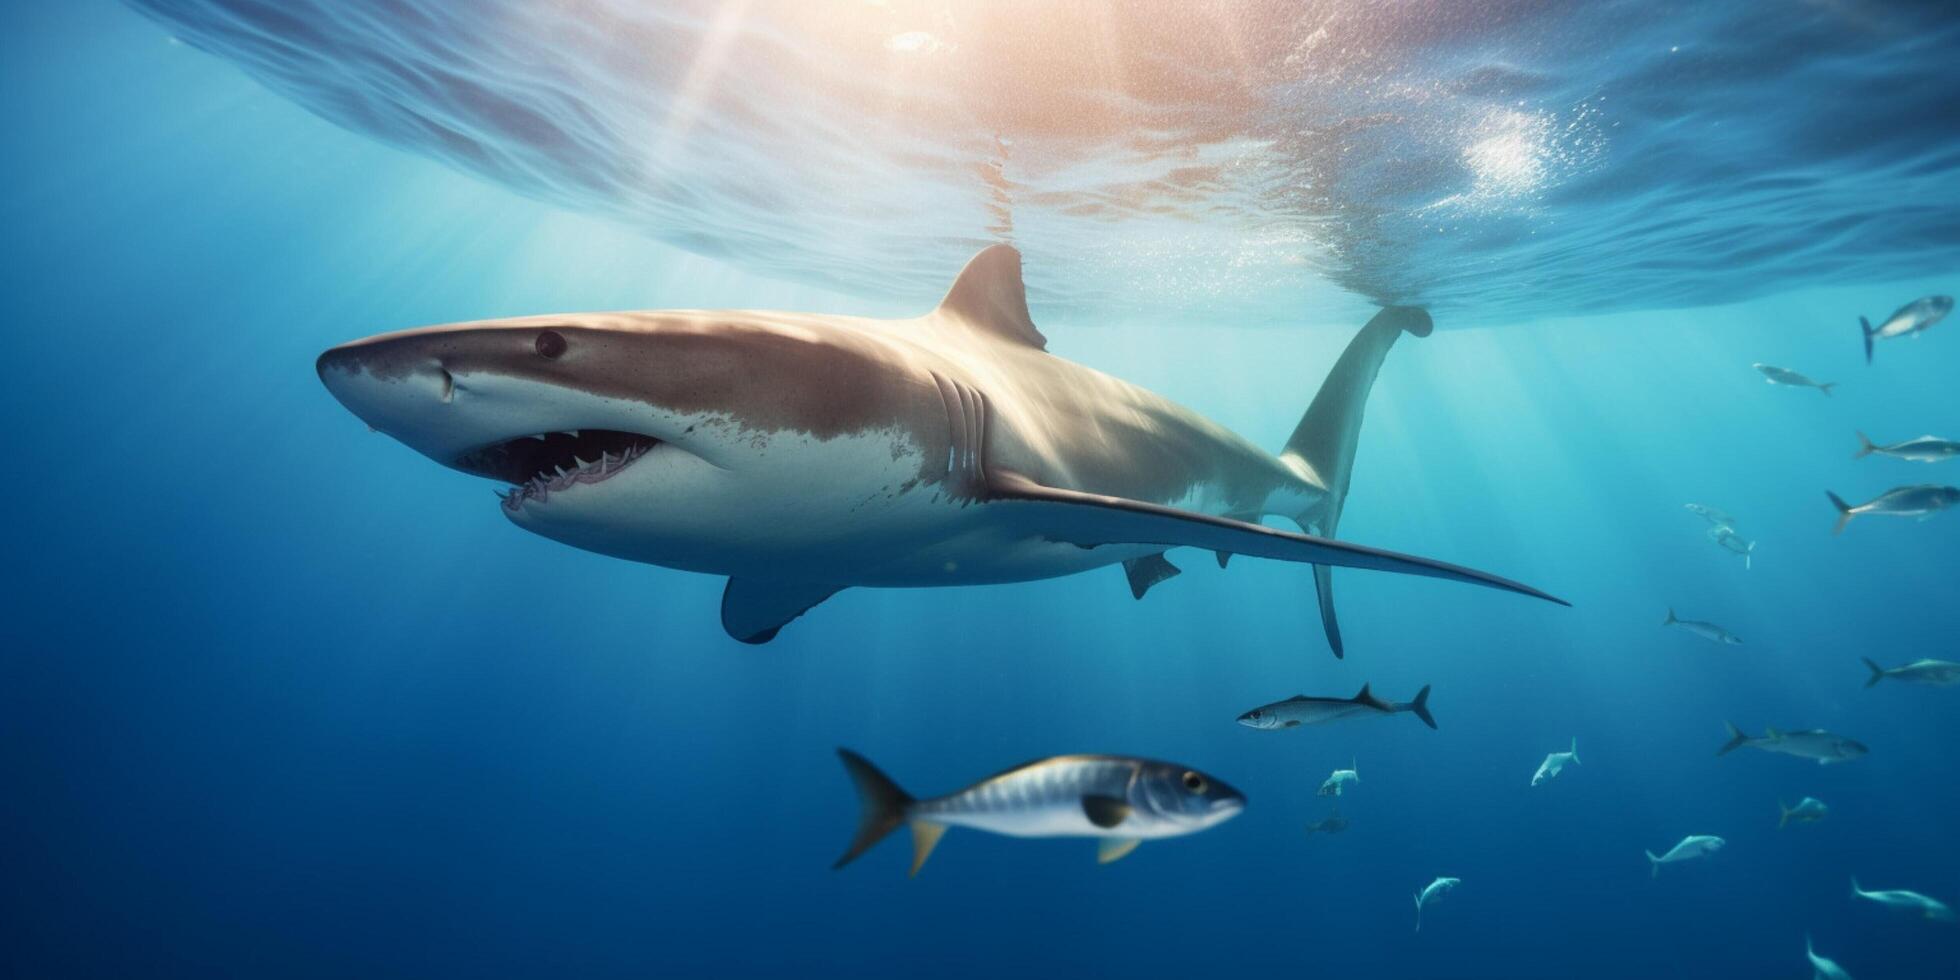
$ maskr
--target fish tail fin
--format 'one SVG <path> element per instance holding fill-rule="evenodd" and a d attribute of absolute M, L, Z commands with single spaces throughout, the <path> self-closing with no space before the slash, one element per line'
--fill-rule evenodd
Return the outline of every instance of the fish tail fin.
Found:
<path fill-rule="evenodd" d="M 1576 765 L 1582 764 L 1577 752 L 1576 743 L 1576 736 L 1572 736 L 1570 744 L 1569 753 L 1572 762 Z"/>
<path fill-rule="evenodd" d="M 1807 931 L 1805 935 L 1806 949 L 1806 953 L 1808 957 L 1814 958 L 1815 954 L 1813 942 L 1811 935 Z"/>
<path fill-rule="evenodd" d="M 861 813 L 857 831 L 848 849 L 833 865 L 833 869 L 842 868 L 879 842 L 907 821 L 907 812 L 915 800 L 864 757 L 847 749 L 839 748 L 837 752 L 851 778 L 860 801 Z M 912 873 L 916 873 L 945 827 L 914 820 L 915 858 Z M 935 828 L 922 835 L 920 827 Z M 930 842 L 921 843 L 929 834 Z"/>
<path fill-rule="evenodd" d="M 1651 873 L 1649 877 L 1657 879 L 1661 862 L 1660 858 L 1650 851 L 1644 851 L 1645 855 L 1650 862 Z"/>
<path fill-rule="evenodd" d="M 1665 618 L 1663 622 L 1662 626 L 1673 625 L 1679 621 L 1671 607 L 1668 607 Z"/>
<path fill-rule="evenodd" d="M 1872 363 L 1874 331 L 1867 318 L 1860 316 L 1859 320 L 1863 336 L 1864 353 L 1868 365 Z"/>
<path fill-rule="evenodd" d="M 1853 459 L 1861 459 L 1873 453 L 1877 447 L 1861 430 L 1856 433 L 1860 443 L 1860 448 L 1854 455 Z"/>
<path fill-rule="evenodd" d="M 1778 828 L 1780 830 L 1785 828 L 1788 822 L 1791 811 L 1779 798 L 1778 803 L 1780 814 Z"/>
<path fill-rule="evenodd" d="M 1280 455 L 1280 460 L 1300 478 L 1323 489 L 1324 493 L 1301 513 L 1286 515 L 1316 535 L 1335 538 L 1348 489 L 1368 396 L 1383 361 L 1396 340 L 1405 332 L 1421 338 L 1430 335 L 1434 324 L 1427 312 L 1419 308 L 1390 306 L 1380 311 L 1361 329 L 1334 365 Z M 1344 656 L 1344 646 L 1335 612 L 1330 566 L 1314 565 L 1315 591 L 1325 634 L 1336 657 Z"/>
<path fill-rule="evenodd" d="M 1419 892 L 1414 895 L 1416 912 L 1415 925 L 1414 931 L 1419 933 L 1421 926 L 1421 915 L 1423 906 L 1422 901 L 1422 894 Z"/>
<path fill-rule="evenodd" d="M 1862 894 L 1862 890 L 1857 879 L 1856 880 L 1855 875 L 1851 877 L 1851 888 L 1853 896 L 1857 896 Z"/>
<path fill-rule="evenodd" d="M 1865 685 L 1866 688 L 1870 688 L 1880 682 L 1884 676 L 1884 669 L 1874 661 L 1868 658 L 1861 658 L 1870 671 L 1870 676 Z"/>
<path fill-rule="evenodd" d="M 1437 729 L 1437 724 L 1429 710 L 1427 704 L 1431 689 L 1431 685 L 1425 685 L 1419 691 L 1408 707 L 1422 722 L 1433 730 Z"/>
<path fill-rule="evenodd" d="M 1836 382 L 1828 382 L 1826 383 L 1820 383 L 1816 386 L 1824 396 L 1829 397 L 1831 393 L 1831 389 L 1836 386 Z"/>
<path fill-rule="evenodd" d="M 1852 518 L 1854 514 L 1851 506 L 1833 492 L 1826 490 L 1827 497 L 1838 511 L 1838 518 L 1833 530 L 1833 534 L 1840 534 Z"/>
<path fill-rule="evenodd" d="M 1717 752 L 1717 756 L 1725 755 L 1747 743 L 1749 739 L 1747 735 L 1731 723 L 1725 722 L 1730 738 Z"/>

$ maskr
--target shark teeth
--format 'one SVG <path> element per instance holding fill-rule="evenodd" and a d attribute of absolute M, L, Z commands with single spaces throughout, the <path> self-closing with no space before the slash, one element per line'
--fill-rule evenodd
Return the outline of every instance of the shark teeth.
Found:
<path fill-rule="evenodd" d="M 588 460 L 579 455 L 572 455 L 570 466 L 555 463 L 548 471 L 540 471 L 525 482 L 498 493 L 505 512 L 515 513 L 527 503 L 545 503 L 552 494 L 582 483 L 596 483 L 615 475 L 652 450 L 659 443 L 650 439 L 644 442 L 629 445 L 618 451 L 602 450 L 595 459 Z M 545 436 L 530 436 L 525 438 L 543 440 Z"/>

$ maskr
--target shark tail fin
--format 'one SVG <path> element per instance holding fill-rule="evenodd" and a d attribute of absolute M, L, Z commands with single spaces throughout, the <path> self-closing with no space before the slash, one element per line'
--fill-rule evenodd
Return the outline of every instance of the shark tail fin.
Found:
<path fill-rule="evenodd" d="M 1644 851 L 1645 855 L 1650 862 L 1651 873 L 1649 877 L 1657 879 L 1661 862 L 1660 858 L 1650 851 Z"/>
<path fill-rule="evenodd" d="M 1724 722 L 1731 738 L 1716 752 L 1717 756 L 1725 755 L 1747 743 L 1749 739 L 1747 735 L 1731 723 Z"/>
<path fill-rule="evenodd" d="M 1780 814 L 1778 828 L 1780 830 L 1786 827 L 1792 811 L 1779 798 L 1778 803 Z"/>
<path fill-rule="evenodd" d="M 1861 658 L 1871 673 L 1865 685 L 1866 688 L 1874 687 L 1884 676 L 1884 669 L 1874 661 L 1868 658 Z"/>
<path fill-rule="evenodd" d="M 1427 704 L 1431 689 L 1431 685 L 1425 685 L 1419 691 L 1408 707 L 1422 722 L 1433 730 L 1437 729 L 1437 724 L 1429 710 Z"/>
<path fill-rule="evenodd" d="M 1324 494 L 1302 513 L 1286 515 L 1318 536 L 1335 538 L 1348 489 L 1368 396 L 1383 361 L 1395 341 L 1405 332 L 1421 338 L 1430 335 L 1434 324 L 1427 312 L 1419 308 L 1390 306 L 1377 313 L 1351 341 L 1326 378 L 1279 457 L 1297 476 L 1324 489 Z M 1334 608 L 1330 567 L 1316 564 L 1314 572 L 1316 594 L 1325 634 L 1337 658 L 1344 655 L 1344 646 Z"/>
<path fill-rule="evenodd" d="M 1826 494 L 1830 501 L 1838 511 L 1838 518 L 1833 530 L 1833 534 L 1841 533 L 1854 516 L 1852 508 L 1849 504 L 1832 492 L 1827 490 Z"/>
<path fill-rule="evenodd" d="M 1877 447 L 1861 430 L 1856 433 L 1860 443 L 1860 449 L 1854 455 L 1853 459 L 1861 459 L 1875 452 Z"/>
<path fill-rule="evenodd" d="M 857 831 L 847 851 L 833 864 L 833 869 L 842 868 L 875 845 L 907 821 L 907 813 L 915 800 L 865 758 L 849 750 L 840 748 L 837 752 L 852 780 L 860 801 L 861 813 Z M 942 825 L 914 820 L 912 824 L 915 846 L 915 856 L 910 874 L 916 875 L 946 827 Z"/>
<path fill-rule="evenodd" d="M 1859 320 L 1862 331 L 1865 357 L 1868 365 L 1872 363 L 1874 331 L 1867 318 L 1860 316 Z"/>

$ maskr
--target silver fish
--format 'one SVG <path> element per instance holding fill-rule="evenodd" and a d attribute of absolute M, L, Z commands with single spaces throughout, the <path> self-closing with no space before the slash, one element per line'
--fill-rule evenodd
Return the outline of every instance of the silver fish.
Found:
<path fill-rule="evenodd" d="M 1889 445 L 1879 445 L 1872 442 L 1861 430 L 1857 434 L 1861 447 L 1853 458 L 1858 459 L 1874 454 L 1885 455 L 1905 460 L 1932 463 L 1960 456 L 1960 441 L 1949 440 L 1931 435 L 1925 435 Z"/>
<path fill-rule="evenodd" d="M 1756 363 L 1751 365 L 1764 376 L 1767 383 L 1778 385 L 1815 388 L 1828 397 L 1831 389 L 1835 386 L 1836 382 L 1818 382 L 1796 371 L 1762 363 Z"/>
<path fill-rule="evenodd" d="M 1422 911 L 1426 905 L 1431 904 L 1447 894 L 1462 882 L 1458 877 L 1438 877 L 1415 895 L 1416 919 L 1415 931 L 1419 932 L 1421 928 Z"/>
<path fill-rule="evenodd" d="M 1576 744 L 1576 735 L 1571 740 L 1569 751 L 1549 753 L 1531 779 L 1530 785 L 1535 787 L 1550 779 L 1558 777 L 1566 764 L 1580 765 L 1581 761 L 1577 753 Z"/>
<path fill-rule="evenodd" d="M 1358 762 L 1353 762 L 1350 769 L 1333 771 L 1317 790 L 1317 795 L 1338 797 L 1344 794 L 1346 787 L 1350 784 L 1358 784 Z"/>
<path fill-rule="evenodd" d="M 1779 799 L 1778 803 L 1780 814 L 1778 829 L 1784 829 L 1793 819 L 1799 823 L 1813 823 L 1824 819 L 1828 812 L 1828 806 L 1816 798 L 1806 796 L 1794 807 L 1785 807 Z"/>
<path fill-rule="evenodd" d="M 1833 960 L 1816 953 L 1810 935 L 1806 933 L 1806 956 L 1813 970 L 1813 980 L 1852 980 L 1851 975 Z"/>
<path fill-rule="evenodd" d="M 1720 510 L 1709 506 L 1695 503 L 1684 504 L 1684 508 L 1707 521 L 1714 526 L 1733 526 L 1735 522 L 1731 516 Z"/>
<path fill-rule="evenodd" d="M 1934 295 L 1918 299 L 1898 309 L 1875 329 L 1865 317 L 1860 317 L 1866 359 L 1869 365 L 1872 360 L 1874 340 L 1919 334 L 1934 325 L 1952 310 L 1955 301 L 1950 296 Z"/>
<path fill-rule="evenodd" d="M 1745 562 L 1745 571 L 1751 567 L 1753 550 L 1756 543 L 1740 535 L 1729 525 L 1710 527 L 1707 535 L 1719 546 L 1743 557 Z"/>
<path fill-rule="evenodd" d="M 1949 686 L 1960 682 L 1960 663 L 1934 659 L 1922 659 L 1896 668 L 1884 668 L 1868 658 L 1863 661 L 1872 672 L 1865 686 L 1868 688 L 1887 678 L 1909 683 L 1937 686 Z"/>
<path fill-rule="evenodd" d="M 1945 509 L 1960 503 L 1960 488 L 1928 484 L 1896 487 L 1863 504 L 1851 505 L 1830 491 L 1826 491 L 1828 498 L 1840 513 L 1833 533 L 1840 533 L 1853 517 L 1865 515 L 1886 515 L 1927 519 Z"/>
<path fill-rule="evenodd" d="M 1652 877 L 1658 878 L 1660 865 L 1667 863 L 1675 863 L 1704 857 L 1714 854 L 1727 845 L 1725 839 L 1711 835 L 1689 835 L 1664 854 L 1658 856 L 1650 851 L 1645 852 L 1651 864 Z"/>
<path fill-rule="evenodd" d="M 1129 854 L 1142 840 L 1179 836 L 1204 830 L 1237 815 L 1245 807 L 1245 797 L 1227 784 L 1189 767 L 1137 758 L 1101 755 L 1065 755 L 1034 761 L 991 776 L 955 793 L 927 799 L 914 799 L 859 754 L 841 748 L 837 751 L 854 783 L 862 808 L 858 830 L 848 850 L 832 867 L 842 868 L 902 825 L 910 825 L 914 846 L 911 874 L 916 875 L 948 827 L 961 826 L 1014 837 L 1077 836 L 1099 838 L 1098 861 L 1106 864 Z"/>
<path fill-rule="evenodd" d="M 1364 683 L 1359 693 L 1352 698 L 1346 699 L 1300 695 L 1247 711 L 1237 718 L 1239 725 L 1262 730 L 1272 730 L 1327 723 L 1351 717 L 1378 717 L 1403 712 L 1413 713 L 1430 728 L 1437 729 L 1437 724 L 1426 706 L 1431 686 L 1425 685 L 1411 702 L 1401 703 L 1386 701 L 1372 695 L 1368 684 Z"/>
<path fill-rule="evenodd" d="M 1853 760 L 1868 755 L 1869 749 L 1860 742 L 1819 729 L 1785 732 L 1769 727 L 1761 737 L 1749 737 L 1731 723 L 1727 725 L 1731 739 L 1715 754 L 1724 755 L 1740 747 L 1749 747 L 1813 760 L 1822 765 Z"/>
<path fill-rule="evenodd" d="M 1740 645 L 1743 640 L 1716 624 L 1704 621 L 1686 620 L 1677 618 L 1670 606 L 1662 626 L 1676 626 L 1695 635 L 1714 642 L 1726 645 Z"/>
<path fill-rule="evenodd" d="M 1344 832 L 1350 825 L 1349 819 L 1342 815 L 1337 805 L 1329 816 L 1319 821 L 1307 825 L 1306 833 L 1310 835 L 1316 833 L 1338 834 Z"/>
<path fill-rule="evenodd" d="M 1854 876 L 1851 883 L 1853 896 L 1866 899 L 1887 907 L 1919 913 L 1927 919 L 1950 922 L 1956 921 L 1956 915 L 1952 908 L 1940 901 L 1919 893 L 1907 890 L 1862 890 Z"/>

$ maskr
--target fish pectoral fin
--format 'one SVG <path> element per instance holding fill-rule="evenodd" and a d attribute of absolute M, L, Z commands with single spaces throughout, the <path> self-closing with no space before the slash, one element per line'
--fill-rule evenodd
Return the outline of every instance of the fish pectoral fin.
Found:
<path fill-rule="evenodd" d="M 1161 553 L 1124 561 L 1123 565 L 1134 599 L 1142 600 L 1150 588 L 1181 573 L 1180 569 L 1170 563 Z"/>
<path fill-rule="evenodd" d="M 1046 486 L 1013 471 L 994 469 L 987 474 L 987 500 L 990 506 L 1024 508 L 1028 532 L 1086 548 L 1117 544 L 1154 544 L 1168 547 L 1187 546 L 1263 558 L 1328 566 L 1353 567 L 1446 579 L 1501 589 L 1570 605 L 1534 588 L 1490 574 L 1426 558 L 1400 554 L 1224 517 L 1131 499 Z"/>
<path fill-rule="evenodd" d="M 915 877 L 934 850 L 947 829 L 947 825 L 916 819 L 908 822 L 913 836 L 914 854 L 909 876 Z"/>
<path fill-rule="evenodd" d="M 1131 806 L 1120 799 L 1099 795 L 1085 795 L 1080 802 L 1088 820 L 1096 826 L 1105 829 L 1116 827 L 1124 821 L 1132 812 Z"/>
<path fill-rule="evenodd" d="M 843 586 L 789 582 L 774 582 L 731 578 L 726 585 L 721 606 L 722 625 L 729 636 L 744 643 L 761 644 L 772 640 L 782 627 L 841 590 Z"/>
<path fill-rule="evenodd" d="M 1302 723 L 1296 719 L 1290 719 L 1283 723 L 1282 728 L 1293 728 L 1300 727 Z"/>
<path fill-rule="evenodd" d="M 1138 838 L 1104 838 L 1098 841 L 1097 861 L 1100 865 L 1112 863 L 1128 855 L 1142 842 Z"/>

